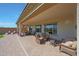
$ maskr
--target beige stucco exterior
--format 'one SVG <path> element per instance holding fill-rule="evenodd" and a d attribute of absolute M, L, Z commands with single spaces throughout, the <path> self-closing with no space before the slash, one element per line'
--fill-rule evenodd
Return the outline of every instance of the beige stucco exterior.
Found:
<path fill-rule="evenodd" d="M 62 38 L 76 38 L 76 23 L 75 19 L 71 18 L 72 19 L 61 20 L 58 24 L 58 30 L 57 28 L 58 31 L 58 35 Z"/>
<path fill-rule="evenodd" d="M 34 11 L 31 15 L 29 12 L 28 16 L 30 14 L 30 16 L 26 18 L 27 14 L 25 17 L 23 15 L 23 19 L 22 16 L 20 16 L 21 18 L 19 22 L 17 22 L 18 26 L 16 27 L 18 27 L 18 31 L 21 32 L 21 27 L 22 29 L 23 25 L 29 25 L 27 26 L 35 25 L 39 25 L 50 24 L 57 23 L 57 36 L 61 37 L 62 38 L 69 38 L 70 37 L 75 38 L 76 36 L 76 4 L 71 3 L 67 4 L 69 3 L 65 4 L 67 3 L 63 4 L 61 3 L 55 4 L 51 3 L 53 4 L 39 4 L 36 8 L 38 9 L 34 9 L 31 11 Z M 21 14 L 24 15 L 25 15 L 26 14 Z M 44 30 L 43 28 L 42 30 Z"/>

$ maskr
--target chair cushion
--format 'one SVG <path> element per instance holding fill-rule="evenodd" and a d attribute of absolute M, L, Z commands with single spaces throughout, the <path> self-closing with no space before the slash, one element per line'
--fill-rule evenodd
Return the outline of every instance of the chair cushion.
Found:
<path fill-rule="evenodd" d="M 42 40 L 43 38 L 44 37 L 40 37 L 39 40 Z"/>
<path fill-rule="evenodd" d="M 72 47 L 73 42 L 71 41 L 67 41 L 69 42 L 64 43 L 65 46 Z"/>
<path fill-rule="evenodd" d="M 73 49 L 76 49 L 77 47 L 77 42 L 76 41 L 72 42 L 74 41 L 69 41 L 65 43 L 61 43 L 64 45 L 69 47 Z"/>
<path fill-rule="evenodd" d="M 73 43 L 71 48 L 76 49 L 77 47 L 77 42 L 76 41 L 74 42 Z"/>

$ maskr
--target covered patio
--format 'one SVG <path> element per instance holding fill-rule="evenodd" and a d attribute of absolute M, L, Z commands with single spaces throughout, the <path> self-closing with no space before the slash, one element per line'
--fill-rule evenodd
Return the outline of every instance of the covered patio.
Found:
<path fill-rule="evenodd" d="M 17 22 L 17 29 L 19 36 L 21 33 L 25 33 L 30 32 L 31 29 L 31 33 L 34 32 L 35 32 L 36 35 L 37 32 L 44 33 L 49 33 L 50 37 L 55 38 L 58 40 L 62 40 L 63 38 L 63 41 L 67 42 L 70 41 L 75 42 L 73 41 L 77 41 L 76 34 L 77 27 L 76 22 L 76 10 L 77 4 L 73 3 L 65 3 L 67 4 L 60 3 L 56 3 L 58 4 L 54 3 L 49 4 L 43 3 L 45 4 L 29 4 L 26 6 L 19 19 Z M 65 48 L 67 49 L 63 49 L 64 45 L 63 48 L 61 44 L 59 44 L 60 48 L 60 50 L 63 50 L 67 52 L 68 54 L 68 51 L 72 53 L 70 54 L 73 55 L 71 54 L 76 55 L 76 42 L 75 45 L 75 50 L 71 48 L 71 46 L 72 46 L 71 42 L 70 42 L 65 45 L 67 45 L 69 46 Z M 74 52 L 72 51 L 74 50 Z"/>
<path fill-rule="evenodd" d="M 76 37 L 76 4 L 71 4 L 73 3 L 69 4 L 64 4 L 60 3 L 58 4 L 28 4 L 31 5 L 38 5 L 35 7 L 36 8 L 32 10 L 31 8 L 31 11 L 28 13 L 30 14 L 27 14 L 28 10 L 30 10 L 29 8 L 31 7 L 32 8 L 33 7 L 26 5 L 29 7 L 25 8 L 25 9 L 21 15 L 18 22 L 17 23 L 17 30 L 20 34 L 22 31 L 22 29 L 26 29 L 24 27 L 26 26 L 27 31 L 29 31 L 29 28 L 30 26 L 41 25 L 41 32 L 45 32 L 45 25 L 52 24 L 56 24 L 57 28 L 56 31 L 57 31 L 56 35 L 62 38 Z M 33 27 L 32 29 L 34 29 Z M 24 13 L 25 12 L 27 13 Z"/>
<path fill-rule="evenodd" d="M 29 35 L 31 36 L 19 37 L 19 38 L 24 47 L 28 54 L 28 56 L 70 56 L 67 54 L 59 51 L 59 46 L 53 47 L 55 46 L 50 45 L 50 43 L 48 41 L 45 45 L 41 45 L 37 44 L 35 40 L 36 40 L 35 36 Z"/>

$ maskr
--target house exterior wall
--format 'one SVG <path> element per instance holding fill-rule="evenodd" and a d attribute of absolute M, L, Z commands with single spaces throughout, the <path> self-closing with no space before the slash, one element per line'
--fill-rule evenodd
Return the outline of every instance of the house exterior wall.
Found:
<path fill-rule="evenodd" d="M 61 38 L 76 38 L 76 19 L 71 19 L 73 20 L 69 19 L 65 19 L 67 20 L 60 20 L 62 21 L 58 22 L 57 27 L 57 35 Z"/>

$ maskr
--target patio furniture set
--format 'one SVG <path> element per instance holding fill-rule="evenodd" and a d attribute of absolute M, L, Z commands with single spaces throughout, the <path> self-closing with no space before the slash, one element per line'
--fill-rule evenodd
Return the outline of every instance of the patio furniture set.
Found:
<path fill-rule="evenodd" d="M 57 37 L 49 35 L 49 33 L 36 33 L 35 38 L 36 36 L 36 42 L 40 44 L 44 44 L 48 41 L 50 41 L 50 45 L 51 44 L 55 46 L 61 43 L 63 40 L 58 40 Z"/>
<path fill-rule="evenodd" d="M 70 38 L 67 39 L 61 38 L 57 36 L 53 35 L 51 35 L 48 33 L 35 33 L 37 34 L 32 34 L 36 37 L 36 41 L 37 43 L 42 45 L 43 44 L 44 44 L 49 41 L 51 45 L 55 46 L 53 47 L 58 46 L 59 46 L 59 50 L 60 52 L 64 52 L 70 55 L 75 56 L 77 55 L 77 42 L 76 38 L 72 38 L 68 39 Z M 31 33 L 26 33 L 28 34 L 24 34 L 27 35 L 31 35 Z M 24 36 L 23 32 L 21 35 L 22 36 Z"/>
<path fill-rule="evenodd" d="M 59 50 L 60 52 L 64 52 L 70 55 L 75 56 L 77 55 L 77 40 L 74 39 L 76 38 L 72 39 L 64 39 L 58 38 L 54 36 L 54 37 L 49 35 L 48 33 L 36 33 L 35 38 L 36 36 L 36 42 L 39 44 L 44 44 L 48 41 L 49 41 L 51 45 L 55 46 L 59 46 Z"/>

